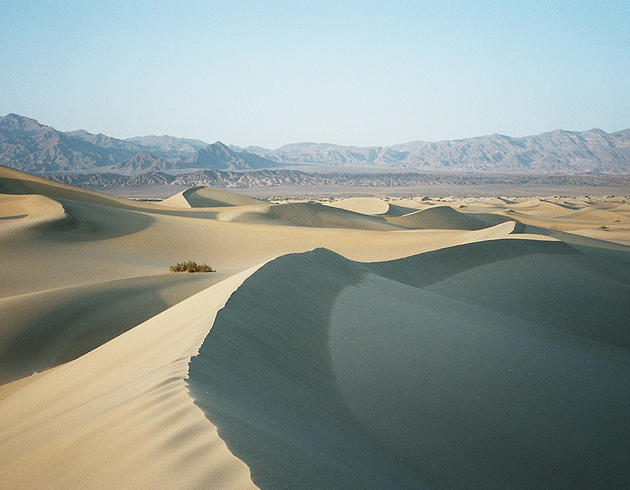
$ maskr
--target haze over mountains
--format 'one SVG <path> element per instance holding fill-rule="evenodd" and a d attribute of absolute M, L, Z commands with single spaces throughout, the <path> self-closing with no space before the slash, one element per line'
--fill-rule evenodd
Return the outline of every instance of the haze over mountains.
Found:
<path fill-rule="evenodd" d="M 289 144 L 273 150 L 253 146 L 242 148 L 221 143 L 208 144 L 200 140 L 162 136 L 143 136 L 123 140 L 82 130 L 62 132 L 24 116 L 10 114 L 0 118 L 0 164 L 33 173 L 72 172 L 88 173 L 115 172 L 134 174 L 151 171 L 180 171 L 185 169 L 252 170 L 299 164 L 303 169 L 309 165 L 337 167 L 369 167 L 377 169 L 410 169 L 424 171 L 550 173 L 630 173 L 630 129 L 609 133 L 596 129 L 579 132 L 557 130 L 539 135 L 516 138 L 498 134 L 465 139 L 435 142 L 418 141 L 390 146 L 358 147 L 318 143 L 301 143 Z"/>

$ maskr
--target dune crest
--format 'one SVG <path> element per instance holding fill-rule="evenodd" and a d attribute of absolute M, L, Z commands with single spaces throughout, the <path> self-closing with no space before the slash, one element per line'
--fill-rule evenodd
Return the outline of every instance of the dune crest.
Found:
<path fill-rule="evenodd" d="M 254 205 L 264 204 L 264 202 L 235 193 L 219 189 L 202 186 L 198 186 L 186 190 L 164 200 L 160 204 L 166 206 L 188 208 L 208 208 Z"/>
<path fill-rule="evenodd" d="M 0 232 L 5 235 L 15 230 L 61 221 L 67 218 L 65 210 L 59 202 L 41 195 L 22 195 L 0 194 L 0 218 L 2 225 Z"/>

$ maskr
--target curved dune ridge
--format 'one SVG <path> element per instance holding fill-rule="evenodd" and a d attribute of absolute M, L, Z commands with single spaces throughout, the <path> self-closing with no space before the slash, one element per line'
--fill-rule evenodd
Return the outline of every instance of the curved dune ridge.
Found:
<path fill-rule="evenodd" d="M 301 202 L 297 203 L 284 203 L 253 210 L 248 210 L 233 217 L 232 221 L 247 223 L 326 228 L 343 228 L 382 231 L 402 229 L 402 227 L 388 223 L 382 218 L 359 213 L 345 209 L 328 206 L 315 202 Z"/>
<path fill-rule="evenodd" d="M 532 198 L 525 201 L 515 203 L 511 205 L 513 209 L 525 214 L 535 214 L 539 216 L 553 217 L 560 216 L 574 209 L 574 206 L 558 203 L 551 202 L 537 198 Z"/>
<path fill-rule="evenodd" d="M 449 206 L 436 206 L 423 210 L 416 211 L 402 216 L 388 218 L 389 222 L 410 228 L 421 229 L 456 229 L 475 230 L 487 227 L 488 225 L 482 221 L 474 217 L 459 212 Z"/>
<path fill-rule="evenodd" d="M 357 197 L 353 198 L 348 198 L 324 203 L 325 205 L 362 214 L 378 216 L 401 216 L 417 210 L 417 209 L 396 204 L 389 203 L 378 197 Z"/>
<path fill-rule="evenodd" d="M 135 208 L 151 207 L 151 205 L 142 203 L 138 203 L 124 199 L 78 188 L 56 182 L 0 165 L 0 193 L 17 195 L 32 194 L 39 194 L 54 199 L 62 199 L 77 200 L 88 203 L 112 207 Z"/>
<path fill-rule="evenodd" d="M 353 197 L 325 203 L 328 206 L 368 215 L 378 215 L 385 214 L 389 211 L 389 207 L 388 203 L 381 199 L 376 197 Z"/>
<path fill-rule="evenodd" d="M 3 223 L 0 229 L 0 233 L 7 233 L 16 229 L 37 226 L 46 223 L 61 221 L 67 218 L 66 212 L 61 204 L 54 200 L 41 195 L 18 195 L 0 194 L 0 219 Z"/>
<path fill-rule="evenodd" d="M 624 409 L 630 402 L 630 335 L 627 324 L 630 313 L 630 266 L 625 262 L 603 263 L 563 243 L 525 240 L 497 240 L 454 247 L 391 262 L 367 264 L 352 262 L 326 250 L 280 257 L 258 270 L 231 296 L 190 366 L 189 389 L 232 452 L 250 467 L 253 482 L 262 488 L 362 487 L 535 488 L 588 486 L 621 487 L 630 477 L 630 422 Z M 623 269 L 616 278 L 607 274 L 610 265 Z"/>
<path fill-rule="evenodd" d="M 264 202 L 257 199 L 251 198 L 231 192 L 202 186 L 198 186 L 184 191 L 163 201 L 162 204 L 167 205 L 174 205 L 177 207 L 188 207 L 193 208 L 256 205 L 264 204 Z"/>
<path fill-rule="evenodd" d="M 3 322 L 0 332 L 0 385 L 64 363 L 77 358 L 216 282 L 226 278 L 225 274 L 198 274 L 194 275 L 168 274 L 113 281 L 107 281 L 81 286 L 58 288 L 0 299 L 0 309 L 3 313 Z"/>

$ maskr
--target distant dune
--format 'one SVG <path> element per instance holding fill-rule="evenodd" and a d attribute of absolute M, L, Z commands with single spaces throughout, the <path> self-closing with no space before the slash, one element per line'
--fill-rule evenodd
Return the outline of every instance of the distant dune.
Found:
<path fill-rule="evenodd" d="M 0 166 L 0 488 L 624 488 L 630 480 L 630 329 L 630 196 L 563 196 L 467 198 L 425 196 L 401 200 L 366 197 L 321 202 L 303 199 L 264 201 L 219 189 L 196 186 L 160 202 L 139 202 L 88 191 Z M 172 152 L 193 153 L 200 142 L 158 137 L 144 142 Z M 184 260 L 206 262 L 218 272 L 203 274 L 173 274 L 168 266 Z M 104 140 L 105 136 L 76 133 L 70 137 L 125 153 L 137 143 Z"/>
<path fill-rule="evenodd" d="M 200 207 L 219 207 L 230 206 L 259 205 L 264 202 L 234 193 L 217 189 L 213 189 L 205 187 L 197 187 L 184 191 L 182 194 L 191 207 L 195 208 Z"/>
<path fill-rule="evenodd" d="M 380 215 L 385 214 L 389 211 L 390 205 L 378 197 L 357 197 L 355 198 L 349 198 L 331 202 L 327 204 L 329 206 L 369 215 Z"/>
<path fill-rule="evenodd" d="M 243 213 L 232 219 L 235 221 L 251 223 L 328 228 L 346 228 L 381 231 L 401 229 L 401 227 L 391 224 L 379 218 L 340 208 L 333 207 L 314 202 L 300 203 L 285 203 L 258 209 Z"/>
<path fill-rule="evenodd" d="M 484 228 L 488 225 L 474 217 L 465 215 L 458 212 L 451 207 L 447 206 L 438 206 L 417 211 L 405 215 L 388 218 L 390 222 L 400 225 L 418 229 L 459 229 L 474 230 Z"/>

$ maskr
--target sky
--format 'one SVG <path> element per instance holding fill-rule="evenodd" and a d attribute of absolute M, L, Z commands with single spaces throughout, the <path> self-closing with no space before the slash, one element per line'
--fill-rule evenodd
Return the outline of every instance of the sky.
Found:
<path fill-rule="evenodd" d="M 487 1 L 481 2 L 403 1 L 225 1 L 12 1 L 0 0 L 0 114 L 19 113 L 61 130 L 82 129 L 121 138 L 150 134 L 167 134 L 244 146 L 255 145 L 274 148 L 286 143 L 308 141 L 364 146 L 463 138 L 495 133 L 522 136 L 556 129 L 583 130 L 597 127 L 610 132 L 630 127 L 630 1 Z"/>

